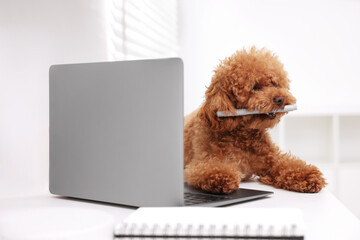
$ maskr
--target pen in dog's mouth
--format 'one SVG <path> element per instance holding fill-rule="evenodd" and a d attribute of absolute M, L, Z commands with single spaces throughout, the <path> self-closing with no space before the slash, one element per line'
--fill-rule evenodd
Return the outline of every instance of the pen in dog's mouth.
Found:
<path fill-rule="evenodd" d="M 267 113 L 260 113 L 258 110 L 254 111 L 249 111 L 246 109 L 236 109 L 235 112 L 236 112 L 235 115 L 230 112 L 226 112 L 220 111 L 217 112 L 217 117 L 229 117 L 240 116 L 258 114 L 264 114 L 268 115 L 271 119 L 274 119 L 276 117 L 276 113 L 287 112 L 297 110 L 297 108 L 296 104 L 292 105 L 286 105 L 285 104 L 284 109 L 280 109 L 273 111 L 270 112 L 266 114 Z"/>

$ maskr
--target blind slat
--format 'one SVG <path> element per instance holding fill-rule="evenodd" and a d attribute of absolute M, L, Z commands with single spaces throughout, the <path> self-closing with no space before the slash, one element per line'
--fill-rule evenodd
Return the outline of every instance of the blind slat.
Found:
<path fill-rule="evenodd" d="M 176 39 L 170 40 L 165 41 L 164 39 L 160 38 L 156 35 L 152 34 L 148 35 L 144 32 L 133 31 L 131 28 L 127 28 L 126 31 L 126 42 L 131 42 L 136 43 L 140 45 L 147 46 L 151 48 L 159 49 L 163 49 L 165 53 L 167 49 L 173 52 L 177 52 L 178 50 Z M 112 29 L 114 34 L 113 39 L 115 39 L 116 40 L 118 44 L 127 44 L 123 42 L 122 35 L 123 37 L 122 29 L 116 26 L 112 26 Z"/>
<path fill-rule="evenodd" d="M 137 44 L 144 46 L 146 46 L 155 50 L 157 50 L 165 53 L 166 55 L 166 51 L 173 52 L 177 52 L 177 50 L 178 50 L 174 44 L 172 45 L 170 45 L 165 48 L 163 46 L 168 44 L 164 42 L 155 42 L 148 38 L 142 38 L 141 35 L 136 32 L 131 33 L 130 31 L 127 31 L 127 41 L 132 43 Z"/>
<path fill-rule="evenodd" d="M 159 42 L 164 42 L 164 44 L 168 46 L 177 45 L 177 36 L 170 36 L 166 37 L 162 35 L 158 34 L 159 33 L 152 28 L 151 28 L 145 25 L 139 24 L 138 23 L 128 24 L 125 29 L 122 25 L 115 23 L 111 24 L 112 33 L 119 37 L 122 37 L 123 31 L 125 30 L 125 32 L 130 33 L 135 32 L 140 35 L 151 40 Z M 141 27 L 142 31 L 137 30 Z"/>
<path fill-rule="evenodd" d="M 167 35 L 177 35 L 177 33 L 176 24 L 173 25 L 165 19 L 156 19 L 156 17 L 152 16 L 149 14 L 143 14 L 142 12 L 138 11 L 128 11 L 125 18 L 126 19 L 126 23 L 124 24 L 131 24 L 131 22 L 137 22 L 142 23 L 145 25 L 149 26 L 157 31 L 158 34 Z M 166 26 L 163 26 L 166 24 L 157 24 L 162 21 L 163 22 L 167 22 Z"/>
<path fill-rule="evenodd" d="M 166 6 L 163 1 L 155 0 L 157 1 L 150 1 L 146 0 L 144 1 L 127 1 L 127 6 L 132 6 L 137 9 L 140 9 L 140 11 L 143 11 L 148 14 L 153 14 L 158 16 L 164 19 L 177 19 L 176 11 L 176 7 L 170 5 Z M 174 2 L 172 1 L 165 1 L 165 3 L 168 2 Z"/>
<path fill-rule="evenodd" d="M 114 60 L 127 59 L 148 58 L 171 57 L 177 56 L 179 47 L 178 44 L 177 7 L 177 0 L 113 0 L 109 10 L 111 15 L 109 18 L 110 29 L 109 34 L 111 46 L 109 46 L 110 55 Z"/>
<path fill-rule="evenodd" d="M 169 25 L 172 19 L 176 18 L 176 16 L 171 16 L 170 14 L 170 17 L 163 14 L 159 11 L 157 7 L 155 7 L 150 3 L 154 1 L 144 1 L 144 4 L 140 5 L 136 3 L 135 5 L 136 1 L 129 1 L 127 5 L 126 4 L 126 8 L 129 14 L 132 14 L 139 17 L 143 17 L 145 16 L 156 24 L 162 27 L 166 30 L 170 32 L 176 33 Z M 140 13 L 144 14 L 142 15 L 138 14 Z"/>
<path fill-rule="evenodd" d="M 149 27 L 146 25 L 141 24 L 141 23 L 140 23 L 133 22 L 129 23 L 127 28 L 128 32 L 136 32 L 140 35 L 153 39 L 158 42 L 162 42 L 166 46 L 172 46 L 177 44 L 177 36 L 171 35 L 167 35 L 160 33 L 160 31 L 154 27 Z M 143 31 L 139 31 L 140 27 Z"/>

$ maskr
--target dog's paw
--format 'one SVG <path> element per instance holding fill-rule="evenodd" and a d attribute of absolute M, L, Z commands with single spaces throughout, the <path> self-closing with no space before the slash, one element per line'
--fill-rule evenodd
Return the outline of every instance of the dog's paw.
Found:
<path fill-rule="evenodd" d="M 238 174 L 226 173 L 220 172 L 216 172 L 214 173 L 210 173 L 202 179 L 202 180 L 199 185 L 202 190 L 214 193 L 225 193 L 227 194 L 232 192 L 238 189 L 239 188 L 240 180 Z"/>
<path fill-rule="evenodd" d="M 318 168 L 311 165 L 307 165 L 302 168 L 292 169 L 285 170 L 271 180 L 265 178 L 259 180 L 265 183 L 268 182 L 272 182 L 275 187 L 283 188 L 284 189 L 289 190 L 306 193 L 316 193 L 320 191 L 327 184 L 322 174 Z"/>
<path fill-rule="evenodd" d="M 193 162 L 185 167 L 184 172 L 184 178 L 187 183 L 192 186 L 203 190 L 208 192 L 217 193 L 230 193 L 239 188 L 240 180 L 240 173 L 236 165 L 229 163 L 220 162 L 216 160 L 212 161 L 203 161 Z"/>
<path fill-rule="evenodd" d="M 294 190 L 300 192 L 312 193 L 316 193 L 326 186 L 326 182 L 322 175 L 322 174 L 317 168 L 316 170 L 308 171 L 303 177 L 298 180 L 298 184 L 294 184 Z"/>

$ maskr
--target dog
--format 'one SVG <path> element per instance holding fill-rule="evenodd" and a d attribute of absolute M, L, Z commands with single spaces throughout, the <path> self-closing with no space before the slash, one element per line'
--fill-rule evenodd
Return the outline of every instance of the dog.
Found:
<path fill-rule="evenodd" d="M 243 49 L 223 60 L 215 70 L 210 85 L 205 92 L 205 100 L 201 107 L 185 117 L 184 125 L 184 178 L 188 185 L 208 192 L 224 194 L 230 193 L 239 188 L 240 182 L 248 180 L 256 175 L 260 182 L 279 188 L 299 192 L 315 193 L 320 191 L 326 184 L 322 174 L 317 167 L 307 164 L 302 160 L 288 153 L 283 153 L 272 141 L 266 129 L 274 127 L 286 113 L 270 113 L 275 110 L 283 109 L 285 105 L 295 104 L 296 100 L 289 91 L 289 80 L 287 74 L 277 56 L 266 49 L 258 49 L 253 47 L 248 50 Z M 220 118 L 216 116 L 218 111 L 229 112 L 235 115 L 235 110 L 242 108 L 251 111 L 258 111 L 262 114 Z"/>

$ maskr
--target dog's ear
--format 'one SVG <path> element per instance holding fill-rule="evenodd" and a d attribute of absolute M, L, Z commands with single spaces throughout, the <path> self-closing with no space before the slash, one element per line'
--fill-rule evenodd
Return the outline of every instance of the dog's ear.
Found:
<path fill-rule="evenodd" d="M 229 97 L 224 91 L 220 90 L 214 94 L 208 97 L 207 98 L 210 110 L 214 112 L 216 114 L 217 111 L 228 112 L 232 112 L 230 113 L 235 114 L 235 107 L 231 101 Z"/>
<path fill-rule="evenodd" d="M 237 102 L 241 103 L 245 103 L 246 102 L 248 98 L 248 94 L 251 90 L 252 89 L 247 86 L 243 86 L 245 87 L 241 88 L 237 86 L 233 86 L 232 88 L 232 92 L 234 96 L 235 97 Z"/>
<path fill-rule="evenodd" d="M 205 97 L 205 102 L 202 107 L 201 110 L 200 114 L 203 120 L 207 122 L 212 128 L 218 128 L 219 124 L 222 120 L 216 115 L 218 111 L 229 112 L 230 112 L 235 115 L 235 107 L 230 98 L 226 93 L 226 91 L 219 86 L 213 85 L 211 86 L 210 86 L 206 92 Z"/>

